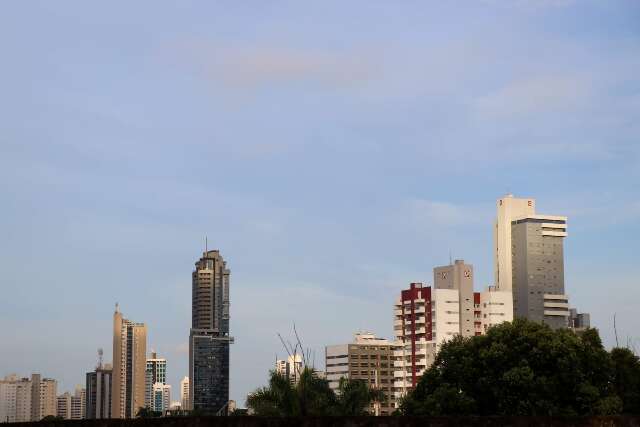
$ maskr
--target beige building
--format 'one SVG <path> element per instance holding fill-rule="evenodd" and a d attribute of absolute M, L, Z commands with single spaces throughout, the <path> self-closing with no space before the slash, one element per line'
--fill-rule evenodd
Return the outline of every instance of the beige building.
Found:
<path fill-rule="evenodd" d="M 190 410 L 189 395 L 189 377 L 185 376 L 180 382 L 181 409 L 185 410 Z"/>
<path fill-rule="evenodd" d="M 535 200 L 530 198 L 523 199 L 515 198 L 512 194 L 508 194 L 500 199 L 496 202 L 497 214 L 494 225 L 494 276 L 496 288 L 501 291 L 512 291 L 512 238 L 511 234 L 513 221 L 522 218 L 535 214 Z"/>
<path fill-rule="evenodd" d="M 371 388 L 382 390 L 386 397 L 386 402 L 372 404 L 369 411 L 375 415 L 389 415 L 395 410 L 395 397 L 393 387 L 393 344 L 386 339 L 378 338 L 370 333 L 356 333 L 353 342 L 348 344 L 327 346 L 325 350 L 326 377 L 332 390 L 337 392 L 341 378 L 356 379 L 363 380 Z"/>
<path fill-rule="evenodd" d="M 57 394 L 57 383 L 55 380 L 48 378 L 41 378 L 41 374 L 32 374 L 31 380 L 32 386 L 31 409 L 31 421 L 39 421 L 47 416 L 56 416 L 57 404 L 56 400 Z"/>
<path fill-rule="evenodd" d="M 85 398 L 86 396 L 85 389 L 80 386 L 77 386 L 74 394 L 66 392 L 57 397 L 57 406 L 56 415 L 66 420 L 80 420 L 85 418 Z"/>
<path fill-rule="evenodd" d="M 113 357 L 112 390 L 112 409 L 111 418 L 134 418 L 139 410 L 144 407 L 145 399 L 146 346 L 146 327 L 144 323 L 136 323 L 123 318 L 117 304 L 114 316 Z"/>
<path fill-rule="evenodd" d="M 17 375 L 10 375 L 0 381 L 0 423 L 9 422 L 27 422 L 31 421 L 32 382 L 27 378 L 18 378 Z"/>

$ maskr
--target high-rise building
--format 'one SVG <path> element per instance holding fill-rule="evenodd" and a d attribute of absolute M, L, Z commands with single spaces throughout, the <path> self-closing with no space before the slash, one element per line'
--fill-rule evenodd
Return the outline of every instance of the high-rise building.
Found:
<path fill-rule="evenodd" d="M 88 419 L 103 419 L 111 417 L 112 391 L 112 368 L 110 364 L 105 364 L 104 366 L 100 363 L 95 371 L 86 373 L 86 386 L 85 417 Z"/>
<path fill-rule="evenodd" d="M 180 382 L 181 409 L 186 410 L 190 410 L 189 397 L 189 377 L 185 376 Z"/>
<path fill-rule="evenodd" d="M 276 360 L 275 369 L 277 373 L 284 376 L 293 384 L 297 384 L 298 381 L 303 369 L 303 359 L 300 354 L 296 353 L 295 355 L 288 356 L 287 360 Z"/>
<path fill-rule="evenodd" d="M 230 272 L 218 250 L 206 250 L 203 255 L 195 264 L 195 269 L 192 274 L 192 327 L 190 332 L 189 349 L 190 408 L 216 414 L 225 411 L 229 400 L 229 346 L 233 340 L 229 334 L 229 280 Z"/>
<path fill-rule="evenodd" d="M 151 410 L 156 412 L 160 412 L 163 414 L 170 409 L 170 398 L 171 386 L 169 385 L 158 382 L 153 385 L 152 390 Z"/>
<path fill-rule="evenodd" d="M 546 324 L 553 328 L 570 327 L 569 299 L 565 291 L 564 270 L 564 255 L 563 242 L 567 234 L 567 216 L 543 215 L 535 213 L 535 199 L 519 199 L 510 194 L 497 201 L 497 216 L 494 232 L 495 281 L 497 291 L 512 291 L 514 317 L 519 317 Z"/>
<path fill-rule="evenodd" d="M 445 266 L 437 267 L 433 269 L 434 279 L 434 289 L 442 289 L 457 290 L 459 293 L 459 320 L 460 334 L 465 337 L 475 336 L 474 317 L 474 297 L 473 274 L 473 266 L 469 264 L 465 264 L 464 260 L 455 260 L 455 263 Z"/>
<path fill-rule="evenodd" d="M 325 347 L 325 355 L 326 377 L 332 390 L 338 392 L 341 378 L 363 380 L 369 388 L 381 390 L 386 397 L 385 401 L 372 403 L 369 409 L 370 413 L 376 415 L 389 415 L 394 411 L 395 405 L 393 366 L 393 344 L 386 339 L 378 338 L 370 333 L 356 333 L 352 343 L 340 345 L 333 345 Z"/>
<path fill-rule="evenodd" d="M 394 352 L 394 386 L 397 400 L 414 387 L 426 370 L 433 362 L 436 354 L 442 344 L 460 333 L 459 321 L 460 317 L 460 302 L 459 291 L 455 289 L 434 289 L 425 286 L 421 283 L 411 283 L 410 288 L 402 291 L 400 296 L 396 301 L 394 311 L 394 326 L 396 345 Z"/>
<path fill-rule="evenodd" d="M 523 199 L 515 198 L 511 193 L 497 200 L 497 216 L 494 225 L 494 265 L 495 285 L 498 290 L 503 291 L 511 291 L 512 287 L 512 250 L 511 225 L 514 220 L 535 214 L 535 199 Z"/>
<path fill-rule="evenodd" d="M 114 317 L 113 362 L 111 418 L 132 418 L 136 416 L 140 408 L 144 407 L 145 399 L 146 347 L 146 327 L 144 323 L 136 323 L 124 318 L 116 305 Z"/>
<path fill-rule="evenodd" d="M 156 383 L 166 384 L 166 359 L 157 357 L 157 353 L 152 352 L 151 357 L 146 360 L 145 390 L 145 407 L 149 408 L 153 408 L 153 388 Z"/>

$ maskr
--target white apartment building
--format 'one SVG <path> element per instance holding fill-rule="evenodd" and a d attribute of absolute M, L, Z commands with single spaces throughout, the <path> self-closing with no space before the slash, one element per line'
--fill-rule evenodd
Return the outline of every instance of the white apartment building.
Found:
<path fill-rule="evenodd" d="M 513 307 L 511 293 L 499 291 L 494 287 L 489 287 L 483 292 L 473 292 L 472 267 L 458 259 L 450 268 L 438 267 L 433 270 L 437 285 L 445 288 L 434 288 L 418 283 L 412 283 L 409 289 L 403 290 L 394 307 L 394 324 L 395 338 L 393 355 L 394 363 L 394 393 L 396 402 L 409 391 L 414 388 L 422 376 L 434 361 L 437 353 L 442 345 L 457 335 L 469 336 L 485 334 L 490 326 L 513 320 Z M 450 272 L 459 277 L 451 281 Z M 464 321 L 464 333 L 461 325 Z M 474 323 L 470 328 L 467 323 Z"/>
<path fill-rule="evenodd" d="M 508 321 L 513 321 L 513 301 L 511 292 L 498 291 L 495 286 L 488 286 L 484 292 L 476 293 L 478 296 L 477 300 L 478 304 L 476 311 L 478 317 L 476 320 L 476 334 L 478 335 L 486 333 L 489 327 Z"/>
<path fill-rule="evenodd" d="M 290 356 L 285 360 L 276 360 L 275 367 L 276 372 L 281 375 L 285 376 L 293 384 L 297 384 L 300 375 L 304 367 L 303 364 L 303 357 L 297 353 Z"/>
<path fill-rule="evenodd" d="M 396 341 L 394 352 L 394 385 L 396 401 L 415 386 L 426 370 L 433 362 L 436 354 L 442 344 L 460 333 L 460 306 L 459 291 L 454 289 L 433 289 L 420 283 L 411 283 L 409 290 L 403 290 L 394 307 L 394 328 Z"/>

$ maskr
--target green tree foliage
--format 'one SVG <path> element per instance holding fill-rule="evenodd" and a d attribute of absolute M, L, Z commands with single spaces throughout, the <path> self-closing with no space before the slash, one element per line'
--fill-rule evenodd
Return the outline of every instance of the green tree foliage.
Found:
<path fill-rule="evenodd" d="M 626 414 L 640 414 L 640 359 L 633 352 L 626 348 L 614 348 L 611 352 L 611 357 L 613 365 L 614 375 L 613 381 L 616 394 L 622 399 L 623 405 L 622 412 Z"/>
<path fill-rule="evenodd" d="M 467 338 L 457 337 L 443 345 L 433 364 L 423 376 L 413 392 L 406 396 L 401 405 L 400 412 L 407 415 L 549 415 L 606 415 L 618 413 L 637 397 L 637 384 L 626 378 L 639 378 L 628 374 L 635 366 L 628 355 L 620 355 L 617 360 L 604 349 L 596 330 L 590 329 L 580 334 L 567 330 L 553 330 L 544 325 L 519 319 L 511 323 L 507 322 L 490 329 L 486 335 Z M 620 375 L 614 375 L 615 368 L 620 365 Z M 629 411 L 637 407 L 630 403 Z M 627 394 L 623 396 L 621 390 L 625 390 Z"/>
<path fill-rule="evenodd" d="M 43 420 L 40 421 L 47 422 L 63 422 L 65 421 L 63 417 L 50 415 L 48 415 L 41 419 Z"/>
<path fill-rule="evenodd" d="M 162 414 L 159 412 L 154 411 L 150 408 L 148 407 L 141 407 L 138 411 L 136 415 L 136 418 L 149 418 L 160 417 Z"/>
<path fill-rule="evenodd" d="M 361 380 L 354 380 L 341 378 L 339 385 L 339 392 L 336 399 L 336 406 L 334 412 L 336 415 L 349 416 L 360 416 L 368 414 L 369 405 L 373 402 L 384 402 L 386 397 L 381 390 L 369 388 L 368 384 Z"/>
<path fill-rule="evenodd" d="M 269 385 L 255 391 L 248 396 L 246 404 L 248 408 L 252 409 L 255 415 L 264 416 L 312 416 L 335 415 L 363 415 L 373 401 L 381 401 L 384 397 L 381 392 L 369 389 L 366 383 L 362 381 L 342 379 L 340 383 L 340 392 L 338 396 L 333 392 L 325 379 L 317 378 L 312 369 L 306 367 L 301 373 L 297 384 L 293 386 L 287 378 L 273 371 L 271 371 Z"/>

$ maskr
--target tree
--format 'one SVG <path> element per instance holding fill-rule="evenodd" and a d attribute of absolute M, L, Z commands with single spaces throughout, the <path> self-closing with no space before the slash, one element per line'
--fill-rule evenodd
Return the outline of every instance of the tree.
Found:
<path fill-rule="evenodd" d="M 294 385 L 284 376 L 272 371 L 270 375 L 269 385 L 259 389 L 250 394 L 247 399 L 247 407 L 252 409 L 255 415 L 264 416 L 310 416 L 343 415 L 364 415 L 372 402 L 384 400 L 384 396 L 381 391 L 369 389 L 367 384 L 360 380 L 354 380 L 342 379 L 340 383 L 340 392 L 337 396 L 330 387 L 325 379 L 318 378 L 313 369 L 306 367 L 301 372 L 298 382 Z"/>
<path fill-rule="evenodd" d="M 291 416 L 328 415 L 335 404 L 335 395 L 328 385 L 326 380 L 317 378 L 312 369 L 304 368 L 300 374 L 299 379 L 296 385 L 292 385 L 288 378 L 274 371 L 270 375 L 269 385 L 253 392 L 247 397 L 247 407 L 252 409 L 256 415 L 267 416 Z"/>
<path fill-rule="evenodd" d="M 147 407 L 140 407 L 136 415 L 136 418 L 149 418 L 160 417 L 162 413 L 155 411 L 154 412 L 151 408 Z"/>
<path fill-rule="evenodd" d="M 569 330 L 553 330 L 547 326 L 521 319 L 491 327 L 486 335 L 467 338 L 456 337 L 442 346 L 433 364 L 423 376 L 413 392 L 409 393 L 401 403 L 400 412 L 407 415 L 447 415 L 451 414 L 502 415 L 585 415 L 616 414 L 622 409 L 622 403 L 612 386 L 612 365 L 610 356 L 603 347 L 596 330 L 590 329 L 578 335 Z"/>
<path fill-rule="evenodd" d="M 623 402 L 622 412 L 628 414 L 640 414 L 640 359 L 630 349 L 624 348 L 614 348 L 611 352 L 611 356 L 614 372 L 613 377 L 614 389 Z"/>
<path fill-rule="evenodd" d="M 43 420 L 40 421 L 49 422 L 63 422 L 64 420 L 64 418 L 59 416 L 49 415 L 48 415 L 41 419 Z"/>
<path fill-rule="evenodd" d="M 383 392 L 377 389 L 371 389 L 365 381 L 361 380 L 351 380 L 344 377 L 340 379 L 339 388 L 339 392 L 336 401 L 336 415 L 351 416 L 359 416 L 366 415 L 371 403 L 376 402 L 384 402 L 386 398 Z"/>

